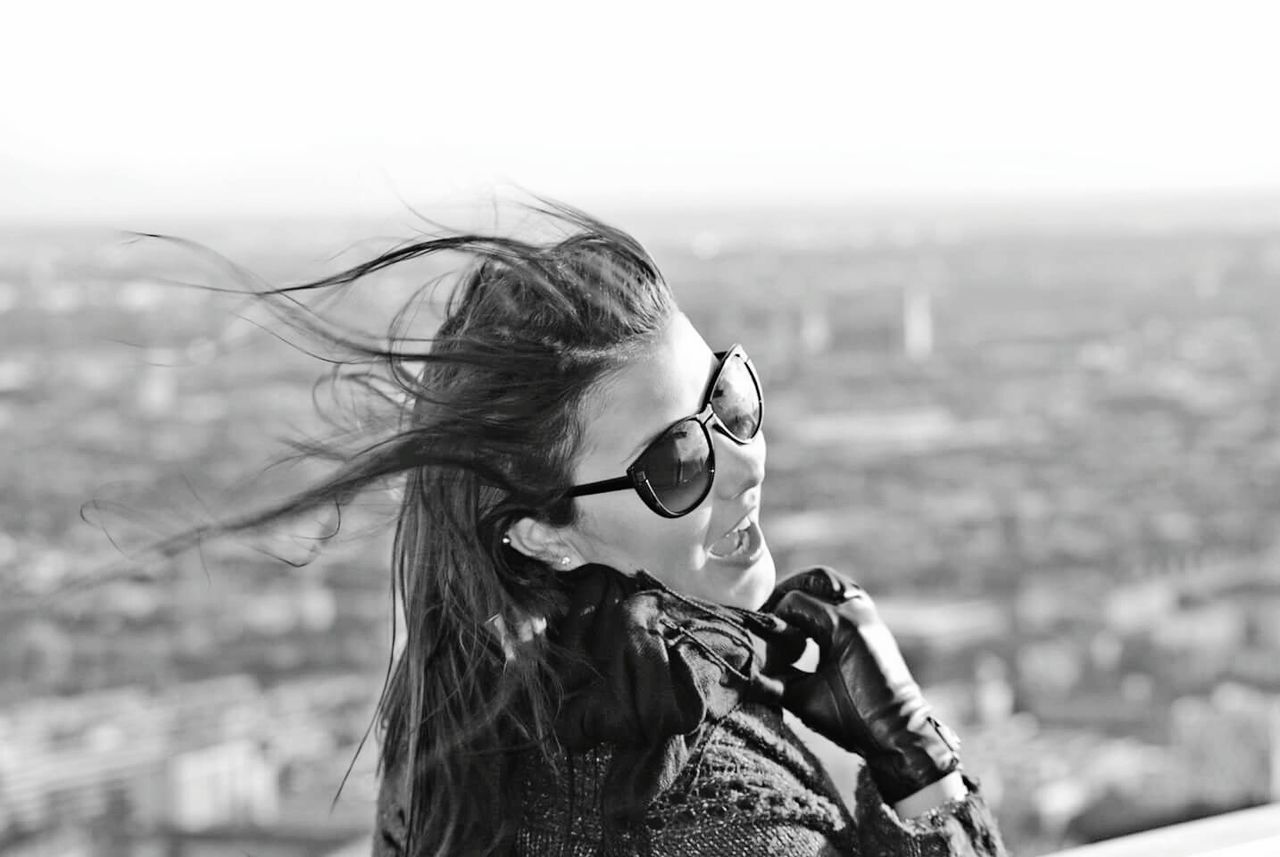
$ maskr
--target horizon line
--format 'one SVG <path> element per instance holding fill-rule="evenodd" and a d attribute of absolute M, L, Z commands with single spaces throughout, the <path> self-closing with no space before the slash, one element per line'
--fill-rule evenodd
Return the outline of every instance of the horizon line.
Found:
<path fill-rule="evenodd" d="M 875 217 L 931 217 L 977 215 L 1009 216 L 1022 215 L 1093 216 L 1103 206 L 1112 218 L 1125 214 L 1195 214 L 1186 207 L 1208 206 L 1201 214 L 1211 220 L 1224 215 L 1223 206 L 1240 215 L 1239 206 L 1257 206 L 1256 220 L 1280 222 L 1280 185 L 1167 188 L 1097 188 L 955 189 L 886 191 L 882 189 L 817 195 L 801 193 L 782 195 L 776 193 L 690 194 L 679 193 L 546 195 L 592 212 L 613 212 L 609 215 L 700 217 L 719 215 L 741 216 L 802 213 Z M 372 207 L 366 199 L 345 209 L 340 203 L 310 204 L 300 201 L 275 207 L 211 205 L 204 209 L 160 204 L 120 210 L 56 210 L 0 211 L 0 226 L 11 228 L 101 228 L 128 229 L 121 223 L 144 221 L 214 225 L 276 221 L 303 223 L 356 223 L 470 211 L 518 210 L 521 204 L 538 201 L 531 193 L 519 189 L 519 195 L 491 191 L 444 196 L 419 202 L 403 199 Z"/>

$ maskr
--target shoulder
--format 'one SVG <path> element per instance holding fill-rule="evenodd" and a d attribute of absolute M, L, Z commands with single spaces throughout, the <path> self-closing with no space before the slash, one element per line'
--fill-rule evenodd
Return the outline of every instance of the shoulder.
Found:
<path fill-rule="evenodd" d="M 852 819 L 819 762 L 785 724 L 779 709 L 745 704 L 690 737 L 690 755 L 671 783 L 658 794 L 631 835 L 645 842 L 634 850 L 660 855 L 726 854 L 741 857 L 776 854 L 811 855 L 857 854 Z M 566 830 L 582 845 L 601 841 L 600 804 L 615 752 L 607 744 L 589 752 L 567 756 L 555 772 L 538 764 L 525 777 L 525 804 L 520 836 L 523 853 L 537 853 L 565 843 Z"/>
<path fill-rule="evenodd" d="M 848 827 L 849 815 L 823 765 L 784 721 L 780 709 L 761 705 L 742 705 L 707 730 L 678 779 L 656 802 L 658 809 L 669 803 L 682 803 L 709 814 L 742 814 L 770 821 L 797 821 L 833 834 Z"/>
<path fill-rule="evenodd" d="M 734 843 L 741 848 L 722 853 L 749 854 L 855 854 L 854 824 L 827 771 L 782 719 L 782 710 L 760 705 L 742 705 L 709 729 L 674 784 L 657 798 L 648 817 L 659 838 L 672 844 L 671 853 L 695 852 L 689 845 L 699 842 Z"/>

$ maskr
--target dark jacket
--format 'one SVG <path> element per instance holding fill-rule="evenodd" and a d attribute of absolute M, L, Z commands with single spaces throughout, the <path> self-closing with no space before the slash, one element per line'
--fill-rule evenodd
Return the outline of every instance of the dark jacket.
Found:
<path fill-rule="evenodd" d="M 903 823 L 881 799 L 865 767 L 859 773 L 855 795 L 840 796 L 820 763 L 783 721 L 781 708 L 732 677 L 753 678 L 753 654 L 736 643 L 739 625 L 664 589 L 650 589 L 613 573 L 582 580 L 577 608 L 556 631 L 560 640 L 583 650 L 597 665 L 593 680 L 580 680 L 564 708 L 576 714 L 558 730 L 560 762 L 553 769 L 531 752 L 517 765 L 523 801 L 514 851 L 518 855 L 626 855 L 732 857 L 834 855 L 941 857 L 985 857 L 1005 854 L 994 820 L 972 781 L 969 797 Z M 384 776 L 378 802 L 373 857 L 405 857 L 405 775 L 394 765 Z M 618 813 L 625 806 L 639 806 L 635 812 Z M 653 723 L 670 724 L 655 734 Z"/>

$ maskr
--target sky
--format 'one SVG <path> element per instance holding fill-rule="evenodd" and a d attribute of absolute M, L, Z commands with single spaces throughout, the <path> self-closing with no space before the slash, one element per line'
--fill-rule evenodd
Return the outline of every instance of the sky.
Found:
<path fill-rule="evenodd" d="M 584 204 L 607 200 L 662 204 L 837 201 L 935 195 L 1025 195 L 1280 189 L 1280 112 L 1273 107 L 1280 78 L 1280 4 L 1234 0 L 1018 2 L 769 3 L 735 2 L 412 2 L 62 2 L 8 4 L 0 31 L 0 219 L 196 214 L 372 212 L 461 198 L 529 191 Z"/>

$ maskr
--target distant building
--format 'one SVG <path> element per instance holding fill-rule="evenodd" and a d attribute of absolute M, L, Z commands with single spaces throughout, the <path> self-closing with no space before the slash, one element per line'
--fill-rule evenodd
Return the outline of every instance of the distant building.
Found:
<path fill-rule="evenodd" d="M 906 357 L 913 362 L 925 362 L 931 358 L 934 350 L 934 324 L 931 292 L 928 287 L 911 284 L 906 286 L 903 291 L 902 327 L 903 341 L 903 350 Z"/>
<path fill-rule="evenodd" d="M 803 305 L 800 310 L 798 338 L 799 352 L 807 357 L 823 354 L 832 346 L 832 331 L 830 317 L 825 307 L 810 305 Z"/>
<path fill-rule="evenodd" d="M 8 840 L 0 834 L 0 852 L 6 857 L 96 857 L 100 852 L 86 830 L 63 827 L 32 835 Z"/>
<path fill-rule="evenodd" d="M 1276 799 L 1278 756 L 1280 752 L 1275 743 L 1280 730 L 1280 698 L 1239 685 L 1223 682 L 1207 697 L 1180 697 L 1172 706 L 1171 737 L 1173 746 L 1197 774 L 1197 796 L 1219 805 Z"/>
<path fill-rule="evenodd" d="M 182 830 L 200 830 L 215 826 L 239 825 L 248 826 L 267 826 L 275 819 L 278 802 L 278 772 L 265 756 L 258 742 L 241 739 L 183 751 L 170 757 L 167 766 L 169 790 L 168 823 Z"/>
<path fill-rule="evenodd" d="M 994 728 L 1008 721 L 1015 713 L 1015 693 L 1010 683 L 1009 668 L 1003 659 L 991 652 L 984 652 L 977 660 L 975 667 L 974 696 L 974 713 L 977 723 L 983 727 Z"/>

